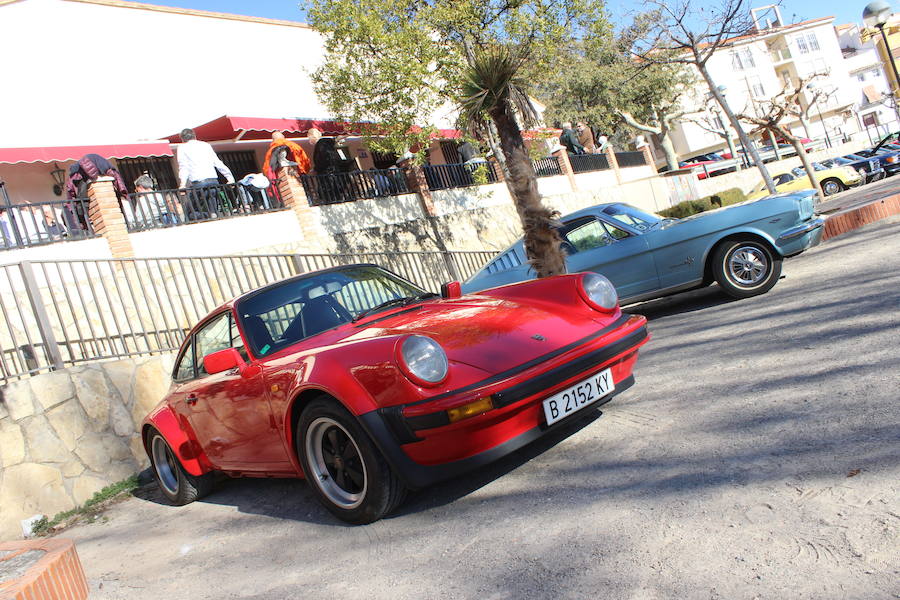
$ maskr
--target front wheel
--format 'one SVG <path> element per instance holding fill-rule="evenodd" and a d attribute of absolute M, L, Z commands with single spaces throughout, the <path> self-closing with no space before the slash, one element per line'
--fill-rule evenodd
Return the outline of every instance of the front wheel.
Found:
<path fill-rule="evenodd" d="M 729 295 L 736 298 L 746 298 L 765 293 L 775 285 L 781 273 L 782 259 L 763 243 L 749 240 L 731 240 L 720 245 L 716 250 L 713 257 L 713 274 L 720 287 Z"/>
<path fill-rule="evenodd" d="M 151 464 L 160 489 L 165 496 L 175 505 L 184 505 L 203 497 L 211 491 L 213 484 L 213 477 L 212 473 L 199 476 L 192 475 L 185 470 L 167 442 L 158 431 L 152 430 L 148 445 Z"/>
<path fill-rule="evenodd" d="M 307 479 L 323 505 L 337 517 L 349 523 L 364 524 L 378 520 L 398 506 L 407 494 L 405 487 L 353 416 L 334 400 L 325 397 L 313 400 L 301 415 L 298 423 L 296 441 L 298 456 Z"/>
<path fill-rule="evenodd" d="M 845 190 L 846 188 L 841 182 L 835 179 L 827 179 L 821 183 L 822 190 L 824 195 L 829 196 L 840 192 Z"/>

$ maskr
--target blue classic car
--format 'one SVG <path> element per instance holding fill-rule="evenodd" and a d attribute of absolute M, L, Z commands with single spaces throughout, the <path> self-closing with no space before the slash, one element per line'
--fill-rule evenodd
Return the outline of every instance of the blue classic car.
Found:
<path fill-rule="evenodd" d="M 593 271 L 604 275 L 613 283 L 623 304 L 659 297 L 717 282 L 725 292 L 735 297 L 744 298 L 764 293 L 773 287 L 779 278 L 783 258 L 796 255 L 820 243 L 825 221 L 814 213 L 814 192 L 805 190 L 742 203 L 680 219 L 664 218 L 621 203 L 603 204 L 587 208 L 563 217 L 560 232 L 570 272 Z M 533 278 L 535 273 L 528 265 L 521 239 L 495 257 L 462 285 L 463 291 L 469 293 Z"/>

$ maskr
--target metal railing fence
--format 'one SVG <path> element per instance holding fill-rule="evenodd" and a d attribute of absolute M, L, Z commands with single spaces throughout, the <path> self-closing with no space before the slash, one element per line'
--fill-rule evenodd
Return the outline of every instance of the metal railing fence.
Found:
<path fill-rule="evenodd" d="M 608 158 L 605 154 L 582 154 L 580 155 L 569 155 L 570 163 L 575 174 L 595 171 L 606 170 L 611 169 Z"/>
<path fill-rule="evenodd" d="M 545 177 L 558 175 L 562 175 L 562 170 L 558 158 L 554 156 L 533 160 L 532 163 L 536 177 Z"/>
<path fill-rule="evenodd" d="M 4 182 L 0 182 L 0 250 L 43 245 L 70 240 L 78 240 L 97 237 L 88 217 L 88 211 L 90 202 L 88 198 L 32 202 L 25 204 L 12 204 L 6 191 Z"/>
<path fill-rule="evenodd" d="M 646 165 L 646 160 L 643 152 L 637 151 L 630 151 L 628 152 L 616 152 L 615 155 L 618 165 L 623 168 L 628 167 L 637 167 Z"/>
<path fill-rule="evenodd" d="M 433 191 L 438 190 L 468 187 L 490 183 L 496 183 L 499 179 L 494 164 L 488 161 L 477 161 L 479 162 L 456 164 L 424 165 L 423 170 L 429 189 Z"/>
<path fill-rule="evenodd" d="M 128 230 L 133 232 L 222 219 L 259 213 L 281 210 L 285 207 L 277 194 L 268 192 L 274 188 L 260 189 L 238 183 L 209 186 L 160 190 L 128 194 L 128 201 L 123 201 L 122 208 Z"/>
<path fill-rule="evenodd" d="M 315 206 L 348 202 L 410 193 L 404 173 L 400 170 L 396 169 L 374 169 L 345 173 L 310 175 L 301 175 L 301 181 L 311 206 Z"/>
<path fill-rule="evenodd" d="M 495 253 L 487 252 L 428 252 L 295 255 L 291 254 L 209 257 L 49 261 L 28 261 L 0 266 L 0 383 L 85 362 L 171 351 L 179 346 L 186 332 L 213 308 L 245 292 L 299 273 L 335 266 L 366 262 L 379 264 L 403 276 L 429 291 L 438 292 L 443 282 L 469 277 Z"/>

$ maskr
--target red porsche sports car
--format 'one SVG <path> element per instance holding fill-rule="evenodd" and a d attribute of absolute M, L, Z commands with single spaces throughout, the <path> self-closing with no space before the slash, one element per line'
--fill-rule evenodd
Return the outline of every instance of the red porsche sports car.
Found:
<path fill-rule="evenodd" d="M 621 313 L 613 285 L 596 273 L 572 274 L 509 285 L 461 297 L 458 283 L 447 284 L 439 297 L 375 265 L 349 265 L 301 275 L 252 291 L 214 310 L 191 331 L 178 353 L 168 394 L 146 418 L 141 431 L 161 491 L 176 505 L 190 502 L 209 492 L 215 472 L 231 476 L 306 477 L 323 504 L 339 518 L 355 524 L 377 520 L 400 504 L 407 492 L 495 460 L 539 437 L 585 407 L 598 406 L 633 384 L 632 371 L 639 347 L 648 340 L 645 318 Z"/>

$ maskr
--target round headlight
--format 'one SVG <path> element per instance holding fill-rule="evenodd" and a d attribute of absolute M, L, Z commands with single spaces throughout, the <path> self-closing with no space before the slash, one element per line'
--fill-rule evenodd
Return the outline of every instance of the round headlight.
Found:
<path fill-rule="evenodd" d="M 426 385 L 435 385 L 444 380 L 448 374 L 449 362 L 446 354 L 439 344 L 429 337 L 418 335 L 411 335 L 403 340 L 400 349 L 401 360 L 405 372 L 414 382 Z"/>
<path fill-rule="evenodd" d="M 861 176 L 865 176 L 865 169 L 861 167 L 857 169 L 857 173 Z"/>
<path fill-rule="evenodd" d="M 598 310 L 611 311 L 616 307 L 618 300 L 617 293 L 612 283 L 605 277 L 596 273 L 585 273 L 581 279 L 581 289 L 584 298 L 589 305 Z"/>

